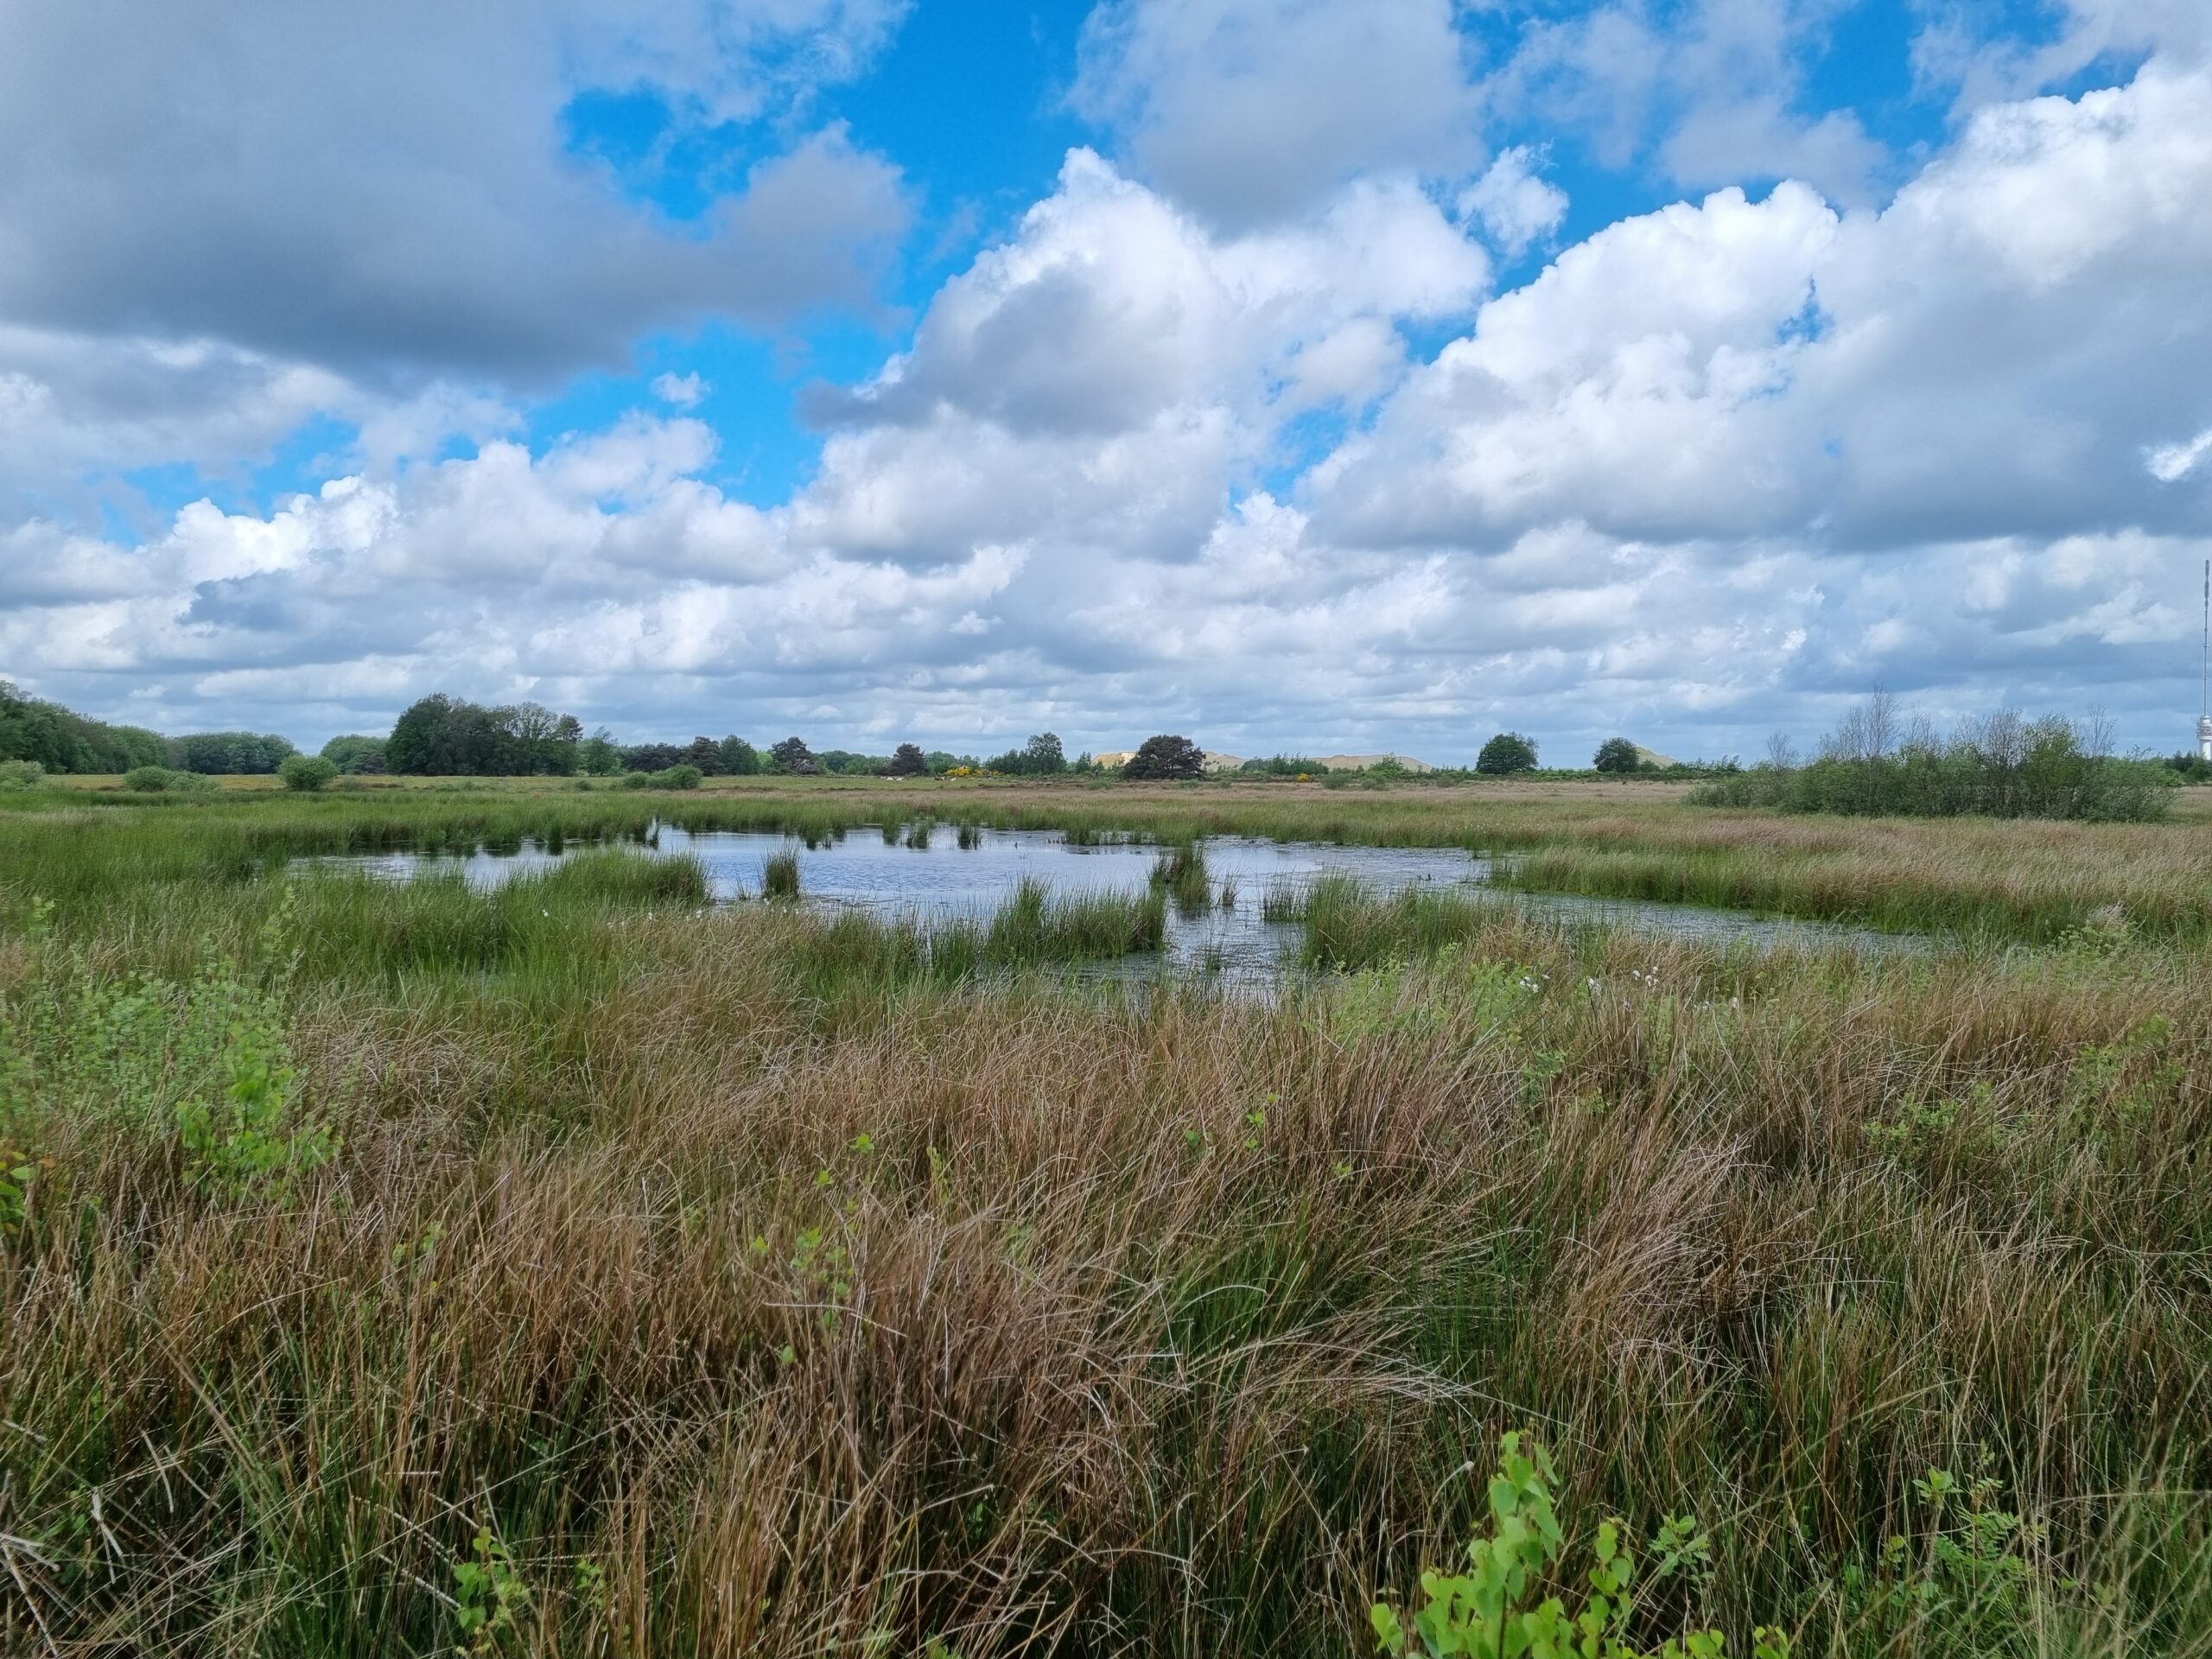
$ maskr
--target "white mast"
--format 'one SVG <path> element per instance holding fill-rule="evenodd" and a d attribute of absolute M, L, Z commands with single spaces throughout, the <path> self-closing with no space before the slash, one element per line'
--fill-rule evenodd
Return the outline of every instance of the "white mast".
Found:
<path fill-rule="evenodd" d="M 2200 715 L 2196 728 L 2199 758 L 2212 764 L 2212 559 L 2207 559 L 2205 567 L 2203 654 L 2201 660 Z"/>

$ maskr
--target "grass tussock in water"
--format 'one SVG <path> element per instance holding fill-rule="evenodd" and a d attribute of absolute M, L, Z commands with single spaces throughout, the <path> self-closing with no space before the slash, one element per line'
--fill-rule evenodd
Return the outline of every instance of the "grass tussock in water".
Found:
<path fill-rule="evenodd" d="M 1044 883 L 1024 878 L 1010 899 L 995 914 L 981 938 L 981 958 L 994 965 L 1103 960 L 1160 949 L 1165 940 L 1165 902 L 1161 894 L 1084 893 L 1054 896 Z"/>
<path fill-rule="evenodd" d="M 446 1652 L 816 1656 L 827 1652 L 1337 1656 L 1373 1650 L 1367 1612 L 1491 1529 L 1485 1474 L 1503 1429 L 1540 1426 L 1567 1543 L 1553 1587 L 1577 1594 L 1599 1521 L 1618 1515 L 1640 1558 L 1633 1639 L 1777 1624 L 1821 1656 L 2212 1653 L 2212 1376 L 2207 1370 L 2212 963 L 2121 928 L 2082 931 L 2057 950 L 1889 958 L 1723 951 L 1618 931 L 1567 931 L 1510 908 L 1316 883 L 1306 905 L 1338 972 L 1241 1001 L 1190 985 L 1083 990 L 1047 972 L 949 973 L 931 929 L 778 905 L 702 908 L 703 889 L 632 855 L 589 859 L 498 892 L 327 874 L 105 878 L 98 844 L 67 901 L 34 908 L 19 872 L 66 870 L 69 851 L 18 839 L 0 892 L 0 1457 L 5 1470 L 0 1652 L 322 1656 Z M 1164 920 L 1162 893 L 1084 918 L 1033 891 L 963 935 L 975 957 L 1110 946 Z M 1672 1573 L 1649 1540 L 1688 1516 Z"/>
<path fill-rule="evenodd" d="M 1181 913 L 1195 914 L 1211 906 L 1212 890 L 1203 844 L 1192 840 L 1166 848 L 1156 857 L 1150 877 L 1153 888 L 1173 898 Z"/>
<path fill-rule="evenodd" d="M 1306 925 L 1300 957 L 1309 966 L 1339 970 L 1376 967 L 1463 943 L 1479 935 L 1491 924 L 1491 906 L 1465 895 L 1413 887 L 1384 896 L 1353 875 L 1334 871 L 1317 878 L 1301 893 L 1295 915 Z"/>
<path fill-rule="evenodd" d="M 763 868 L 763 895 L 772 899 L 794 899 L 800 893 L 800 873 L 798 859 L 795 851 L 785 849 L 772 855 L 765 861 Z"/>

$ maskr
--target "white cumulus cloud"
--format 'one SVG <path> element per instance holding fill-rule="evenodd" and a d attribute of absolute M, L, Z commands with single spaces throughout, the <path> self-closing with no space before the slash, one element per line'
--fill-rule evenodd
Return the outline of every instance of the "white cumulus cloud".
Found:
<path fill-rule="evenodd" d="M 1604 226 L 1504 293 L 1470 222 L 1503 253 L 1545 244 L 1565 219 L 1533 150 L 1480 161 L 1452 143 L 1464 102 L 1348 136 L 1294 140 L 1236 214 L 1174 161 L 1204 114 L 1166 59 L 1117 113 L 1118 158 L 1073 150 L 1048 194 L 919 307 L 909 342 L 868 374 L 813 397 L 820 460 L 789 493 L 749 502 L 731 493 L 691 376 L 663 376 L 655 410 L 534 443 L 510 404 L 448 390 L 333 460 L 327 485 L 254 512 L 199 502 L 133 536 L 93 537 L 35 502 L 0 524 L 0 664 L 42 691 L 149 723 L 324 730 L 372 726 L 423 690 L 543 700 L 641 736 L 716 731 L 984 744 L 1050 728 L 1079 749 L 1179 728 L 1238 753 L 1312 744 L 1465 760 L 1500 725 L 1573 747 L 1622 730 L 1675 753 L 1751 748 L 1773 724 L 1808 734 L 1873 683 L 1906 691 L 1939 717 L 1993 704 L 2111 705 L 2145 741 L 2160 741 L 2166 683 L 2189 669 L 2196 566 L 2212 537 L 2212 498 L 2199 487 L 2212 426 L 2212 70 L 2164 48 L 2118 86 L 1985 102 L 1878 207 L 1819 179 L 1734 183 Z M 1 340 L 0 428 L 43 458 L 1 480 L 32 493 L 39 465 L 269 444 L 305 410 L 361 394 L 327 365 L 212 334 L 194 345 L 28 322 Z M 1098 27 L 1098 76 L 1188 40 L 1205 85 L 1299 86 L 1312 61 L 1433 35 L 1445 10 L 1222 3 L 1190 12 L 1116 6 Z M 1701 49 L 1757 64 L 1795 10 L 1713 0 Z M 1583 66 L 1631 56 L 1646 20 L 1626 13 L 1575 35 Z M 426 461 L 430 431 L 467 431 L 459 457 Z M 809 188 L 753 194 L 800 217 Z"/>

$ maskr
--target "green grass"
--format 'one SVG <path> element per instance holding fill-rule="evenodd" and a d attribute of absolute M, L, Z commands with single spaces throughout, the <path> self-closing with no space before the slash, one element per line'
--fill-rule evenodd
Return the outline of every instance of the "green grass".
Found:
<path fill-rule="evenodd" d="M 800 893 L 800 867 L 796 853 L 786 849 L 771 855 L 765 861 L 763 869 L 763 890 L 766 896 L 772 898 L 793 899 Z"/>
<path fill-rule="evenodd" d="M 1211 906 L 1212 890 L 1203 844 L 1196 841 L 1179 842 L 1164 849 L 1156 857 L 1150 878 L 1152 887 L 1162 894 L 1172 897 L 1182 913 L 1193 916 Z"/>
<path fill-rule="evenodd" d="M 712 906 L 695 862 L 639 857 L 613 795 L 364 797 L 0 810 L 0 1651 L 296 1656 L 528 1653 L 817 1656 L 830 1652 L 1340 1656 L 1372 1650 L 1368 1612 L 1491 1529 L 1483 1476 L 1503 1429 L 1535 1427 L 1559 1461 L 1560 1590 L 1586 1584 L 1598 1523 L 1618 1515 L 1641 1554 L 1667 1516 L 1694 1515 L 1707 1566 L 1647 1583 L 1630 1639 L 1779 1624 L 1807 1655 L 2212 1653 L 2212 1287 L 2210 961 L 2152 903 L 2195 826 L 1852 825 L 1829 840 L 1747 817 L 1718 845 L 1670 809 L 1536 801 L 1509 827 L 1659 864 L 1770 852 L 1801 877 L 1839 860 L 1904 893 L 2018 892 L 2015 933 L 2075 906 L 2067 885 L 2137 893 L 2143 919 L 2033 950 L 1968 948 L 1890 957 L 1706 948 L 1432 893 L 1389 898 L 1326 880 L 1298 897 L 1318 973 L 1257 997 L 1183 982 L 1079 983 L 1063 967 L 1156 946 L 1171 894 L 1067 899 L 1026 887 L 991 918 L 935 925 L 762 903 Z M 291 853 L 558 835 L 610 842 L 497 890 L 282 865 Z M 1933 1467 L 1970 1479 L 1984 1465 L 2016 1527 L 1958 1566 L 1959 1523 L 1916 1493 Z M 1382 836 L 1450 828 L 1375 791 L 1343 830 Z M 1083 833 L 1185 829 L 1226 808 L 1200 793 Z M 870 822 L 785 791 L 817 838 Z M 499 1605 L 507 1619 L 464 1632 L 458 1609 Z"/>
<path fill-rule="evenodd" d="M 2212 817 L 2190 812 L 2167 824 L 2094 824 L 2026 821 L 1832 819 L 1689 807 L 1653 786 L 1574 785 L 1400 789 L 1350 796 L 1262 787 L 980 786 L 827 782 L 811 790 L 781 779 L 751 787 L 655 796 L 528 789 L 379 790 L 352 796 L 292 798 L 235 792 L 197 801 L 45 789 L 0 796 L 0 866 L 10 891 L 44 893 L 64 908 L 105 887 L 245 880 L 298 854 L 518 848 L 525 839 L 623 842 L 664 822 L 690 830 L 766 830 L 817 846 L 872 824 L 921 844 L 941 819 L 956 819 L 965 834 L 982 829 L 1058 830 L 1078 843 L 1136 838 L 1175 852 L 1217 834 L 1383 846 L 1436 846 L 1510 855 L 1497 879 L 1533 889 L 1707 904 L 1901 930 L 2045 941 L 2118 918 L 2140 936 L 2201 942 L 2212 938 Z"/>

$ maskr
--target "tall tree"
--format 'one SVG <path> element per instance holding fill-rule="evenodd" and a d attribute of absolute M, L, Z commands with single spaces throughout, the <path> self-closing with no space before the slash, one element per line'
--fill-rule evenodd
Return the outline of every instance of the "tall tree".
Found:
<path fill-rule="evenodd" d="M 392 772 L 403 775 L 432 775 L 449 771 L 450 747 L 448 728 L 454 707 L 454 700 L 438 692 L 417 700 L 400 715 L 386 743 L 386 764 Z"/>
<path fill-rule="evenodd" d="M 1537 767 L 1537 750 L 1534 741 L 1519 733 L 1503 732 L 1495 735 L 1484 745 L 1476 762 L 1476 771 L 1485 774 L 1502 775 L 1533 771 Z"/>
<path fill-rule="evenodd" d="M 1632 773 L 1640 769 L 1642 762 L 1637 746 L 1627 738 L 1617 736 L 1605 741 L 1595 752 L 1592 765 L 1596 771 L 1611 773 Z"/>
<path fill-rule="evenodd" d="M 583 742 L 581 721 L 531 702 L 490 708 L 435 693 L 418 701 L 402 714 L 386 746 L 385 759 L 391 771 L 422 775 L 570 775 L 580 767 Z"/>
<path fill-rule="evenodd" d="M 1160 734 L 1147 739 L 1122 767 L 1122 776 L 1134 779 L 1176 779 L 1202 777 L 1205 754 L 1190 739 L 1180 735 Z"/>
<path fill-rule="evenodd" d="M 343 773 L 354 773 L 367 771 L 380 772 L 385 770 L 384 754 L 387 740 L 369 735 L 346 734 L 331 738 L 320 751 L 321 758 L 330 760 Z"/>
<path fill-rule="evenodd" d="M 579 744 L 578 760 L 580 769 L 591 776 L 608 776 L 622 770 L 620 751 L 613 741 L 610 731 L 602 725 Z"/>

